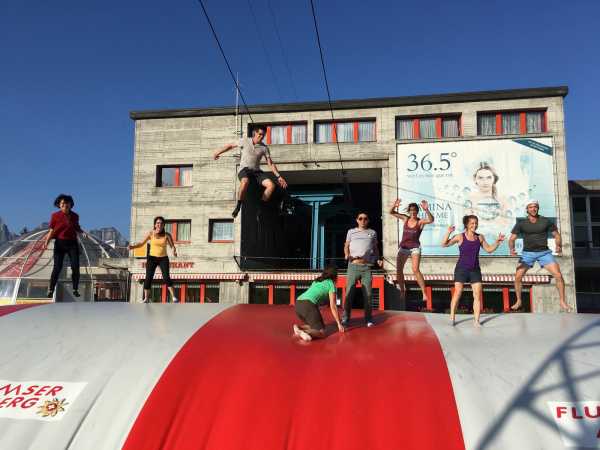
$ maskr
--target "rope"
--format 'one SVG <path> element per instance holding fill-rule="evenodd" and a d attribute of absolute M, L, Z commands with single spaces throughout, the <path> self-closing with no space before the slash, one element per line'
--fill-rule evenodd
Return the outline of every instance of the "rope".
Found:
<path fill-rule="evenodd" d="M 218 46 L 234 84 L 240 95 L 240 97 L 246 109 L 246 113 L 247 113 L 251 122 L 255 122 L 254 121 L 250 113 L 249 108 L 246 102 L 243 94 L 239 86 L 239 83 L 234 75 L 228 60 L 211 21 L 203 2 L 203 0 L 198 0 L 208 23 L 214 38 Z"/>
<path fill-rule="evenodd" d="M 323 53 L 320 38 L 315 11 L 313 0 L 310 0 L 310 2 L 313 19 L 317 40 L 320 56 L 323 75 L 328 99 L 328 103 L 332 120 L 332 126 L 335 127 L 335 121 L 329 85 L 325 65 Z M 339 141 L 336 137 L 335 141 L 337 148 L 341 170 L 342 179 L 348 200 L 352 205 L 352 198 L 346 174 L 346 170 L 344 168 Z"/>

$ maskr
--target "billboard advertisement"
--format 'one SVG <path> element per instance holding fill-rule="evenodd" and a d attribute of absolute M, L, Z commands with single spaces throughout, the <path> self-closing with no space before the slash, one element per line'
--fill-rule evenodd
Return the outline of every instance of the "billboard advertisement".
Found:
<path fill-rule="evenodd" d="M 398 197 L 402 200 L 400 212 L 411 202 L 428 201 L 436 222 L 426 226 L 421 236 L 422 251 L 424 255 L 455 255 L 459 252 L 457 246 L 442 248 L 440 243 L 449 226 L 454 225 L 457 233 L 463 230 L 462 217 L 467 214 L 476 214 L 479 219 L 479 233 L 483 234 L 488 242 L 493 242 L 500 232 L 506 236 L 506 240 L 493 255 L 504 256 L 509 254 L 507 241 L 516 219 L 524 217 L 526 202 L 532 198 L 540 201 L 540 214 L 555 221 L 555 183 L 553 167 L 552 138 L 520 139 L 502 139 L 405 144 L 397 144 Z M 518 239 L 516 247 L 519 254 L 523 243 Z M 399 234 L 403 230 L 399 221 Z M 553 239 L 548 244 L 553 248 Z"/>

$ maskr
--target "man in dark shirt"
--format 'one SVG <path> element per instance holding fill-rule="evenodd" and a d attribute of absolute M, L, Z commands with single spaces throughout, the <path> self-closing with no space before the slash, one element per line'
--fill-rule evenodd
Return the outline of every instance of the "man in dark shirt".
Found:
<path fill-rule="evenodd" d="M 522 287 L 522 279 L 528 269 L 532 268 L 536 261 L 544 268 L 550 272 L 555 280 L 560 300 L 560 308 L 568 312 L 572 311 L 572 307 L 566 303 L 564 281 L 559 266 L 547 245 L 547 237 L 550 232 L 555 240 L 557 254 L 562 253 L 561 237 L 556 226 L 545 217 L 538 215 L 539 205 L 538 200 L 530 200 L 527 206 L 527 218 L 518 221 L 513 228 L 509 242 L 510 254 L 516 257 L 515 242 L 519 234 L 523 236 L 523 251 L 516 270 L 515 283 L 516 303 L 510 308 L 517 311 L 522 305 L 521 291 Z"/>

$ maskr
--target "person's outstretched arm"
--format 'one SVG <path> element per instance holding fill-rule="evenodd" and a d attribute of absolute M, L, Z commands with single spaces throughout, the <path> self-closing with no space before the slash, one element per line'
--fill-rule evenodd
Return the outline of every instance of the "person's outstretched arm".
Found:
<path fill-rule="evenodd" d="M 277 167 L 270 157 L 271 156 L 267 154 L 265 156 L 267 164 L 272 172 L 277 178 L 277 181 L 280 186 L 284 189 L 285 189 L 289 186 L 288 185 L 286 181 L 281 175 L 278 170 Z"/>
<path fill-rule="evenodd" d="M 338 327 L 339 332 L 344 332 L 345 330 L 339 319 L 338 311 L 336 303 L 336 293 L 334 292 L 330 292 L 329 294 L 330 306 L 331 311 L 334 318 Z"/>
<path fill-rule="evenodd" d="M 423 219 L 419 222 L 422 226 L 428 224 L 430 224 L 434 222 L 434 217 L 430 211 L 428 202 L 426 200 L 422 200 L 421 203 L 421 207 L 424 211 L 427 217 Z"/>
<path fill-rule="evenodd" d="M 213 157 L 216 161 L 220 156 L 220 155 L 228 151 L 237 147 L 238 147 L 238 143 L 229 143 L 214 152 Z"/>
<path fill-rule="evenodd" d="M 132 250 L 141 247 L 147 242 L 150 240 L 152 233 L 152 231 L 145 236 L 144 240 L 139 243 L 130 244 L 128 247 L 129 250 Z"/>
<path fill-rule="evenodd" d="M 450 239 L 450 234 L 455 231 L 455 227 L 454 226 L 450 226 L 445 234 L 441 243 L 442 248 L 443 247 L 448 247 L 461 242 L 462 238 L 461 234 L 457 235 L 456 235 L 451 238 Z"/>
<path fill-rule="evenodd" d="M 498 247 L 500 243 L 504 241 L 505 237 L 501 232 L 494 243 L 495 244 L 488 244 L 485 239 L 484 235 L 479 235 L 479 237 L 481 244 L 485 251 L 489 253 L 493 253 Z"/>

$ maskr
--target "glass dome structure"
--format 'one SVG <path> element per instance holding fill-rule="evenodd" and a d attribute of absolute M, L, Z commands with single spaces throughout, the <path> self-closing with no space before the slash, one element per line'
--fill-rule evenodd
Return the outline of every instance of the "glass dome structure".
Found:
<path fill-rule="evenodd" d="M 76 298 L 72 294 L 70 261 L 67 255 L 52 299 L 46 298 L 53 266 L 53 254 L 54 240 L 50 241 L 47 249 L 43 250 L 43 241 L 49 229 L 39 229 L 20 236 L 0 246 L 0 304 L 16 304 L 60 301 L 125 301 L 127 295 L 128 273 L 126 267 L 119 267 L 118 259 L 122 257 L 115 249 L 101 242 L 89 234 L 85 237 L 79 236 L 80 281 L 79 290 L 81 297 Z"/>

